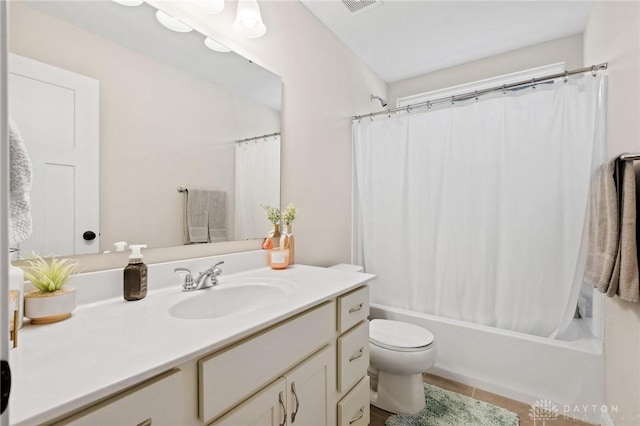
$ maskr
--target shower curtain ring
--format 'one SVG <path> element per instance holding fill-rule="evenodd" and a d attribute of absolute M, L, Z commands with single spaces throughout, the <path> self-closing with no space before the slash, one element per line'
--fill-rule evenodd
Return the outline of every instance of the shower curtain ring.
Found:
<path fill-rule="evenodd" d="M 427 106 L 428 110 L 430 110 L 432 106 L 431 102 L 429 101 L 427 101 Z"/>
<path fill-rule="evenodd" d="M 475 99 L 477 102 L 479 98 L 478 94 L 478 91 L 476 89 L 475 94 Z"/>
<path fill-rule="evenodd" d="M 568 82 L 568 78 L 569 74 L 568 71 L 565 71 L 564 76 L 564 83 L 567 83 Z"/>
<path fill-rule="evenodd" d="M 506 84 L 503 84 L 502 89 L 503 96 L 504 95 L 506 95 Z"/>
<path fill-rule="evenodd" d="M 535 78 L 532 78 L 531 83 L 533 89 L 536 89 L 536 82 Z"/>
<path fill-rule="evenodd" d="M 369 115 L 370 121 L 373 121 L 373 113 L 370 113 Z"/>
<path fill-rule="evenodd" d="M 451 105 L 454 105 L 455 103 L 455 97 L 453 94 L 451 97 Z"/>
<path fill-rule="evenodd" d="M 411 113 L 411 106 L 409 105 L 407 105 L 406 109 L 407 113 Z"/>
<path fill-rule="evenodd" d="M 593 77 L 596 77 L 596 71 L 595 66 L 594 64 L 591 68 L 591 73 Z"/>
<path fill-rule="evenodd" d="M 388 116 L 388 118 L 391 118 L 391 109 L 389 109 L 387 110 Z"/>

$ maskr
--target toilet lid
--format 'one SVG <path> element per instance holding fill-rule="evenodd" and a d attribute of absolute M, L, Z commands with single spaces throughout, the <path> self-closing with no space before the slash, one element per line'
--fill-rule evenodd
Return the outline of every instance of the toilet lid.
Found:
<path fill-rule="evenodd" d="M 423 348 L 431 344 L 434 340 L 433 334 L 428 330 L 422 327 L 412 324 L 398 321 L 389 320 L 375 319 L 370 321 L 370 342 L 376 345 L 387 349 L 403 351 L 414 349 Z"/>

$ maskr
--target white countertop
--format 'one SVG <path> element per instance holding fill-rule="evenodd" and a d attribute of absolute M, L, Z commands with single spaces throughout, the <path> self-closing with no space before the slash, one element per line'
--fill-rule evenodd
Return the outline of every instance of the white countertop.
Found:
<path fill-rule="evenodd" d="M 128 303 L 120 297 L 78 307 L 71 318 L 58 323 L 38 326 L 27 325 L 20 330 L 19 347 L 10 351 L 10 359 L 13 381 L 9 410 L 11 425 L 31 425 L 52 419 L 184 363 L 209 353 L 279 322 L 288 317 L 357 287 L 373 278 L 373 275 L 299 265 L 278 272 L 267 267 L 220 277 L 220 287 L 251 279 L 282 280 L 291 283 L 291 290 L 285 301 L 258 311 L 214 319 L 178 319 L 169 315 L 169 308 L 177 302 L 202 295 L 207 289 L 187 293 L 182 292 L 179 285 L 150 291 L 145 299 Z"/>

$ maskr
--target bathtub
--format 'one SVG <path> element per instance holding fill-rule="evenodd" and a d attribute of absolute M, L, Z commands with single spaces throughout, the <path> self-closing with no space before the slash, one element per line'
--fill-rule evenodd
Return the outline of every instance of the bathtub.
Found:
<path fill-rule="evenodd" d="M 593 337 L 589 330 L 589 325 L 585 319 L 574 319 L 571 325 L 574 341 L 561 341 L 415 312 L 372 303 L 370 313 L 371 319 L 388 319 L 404 321 L 425 327 L 434 334 L 437 352 L 436 362 L 430 373 L 529 404 L 540 403 L 554 403 L 560 414 L 593 423 L 603 423 L 604 397 L 604 358 L 601 338 Z"/>

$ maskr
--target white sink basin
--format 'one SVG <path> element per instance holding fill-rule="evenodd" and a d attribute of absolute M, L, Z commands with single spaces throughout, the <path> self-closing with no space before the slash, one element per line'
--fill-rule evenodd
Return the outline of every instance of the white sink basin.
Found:
<path fill-rule="evenodd" d="M 236 280 L 223 283 L 217 286 L 206 289 L 194 291 L 194 297 L 178 302 L 169 309 L 169 314 L 174 317 L 184 319 L 207 319 L 218 318 L 261 310 L 283 302 L 293 285 L 285 281 L 275 280 Z"/>

